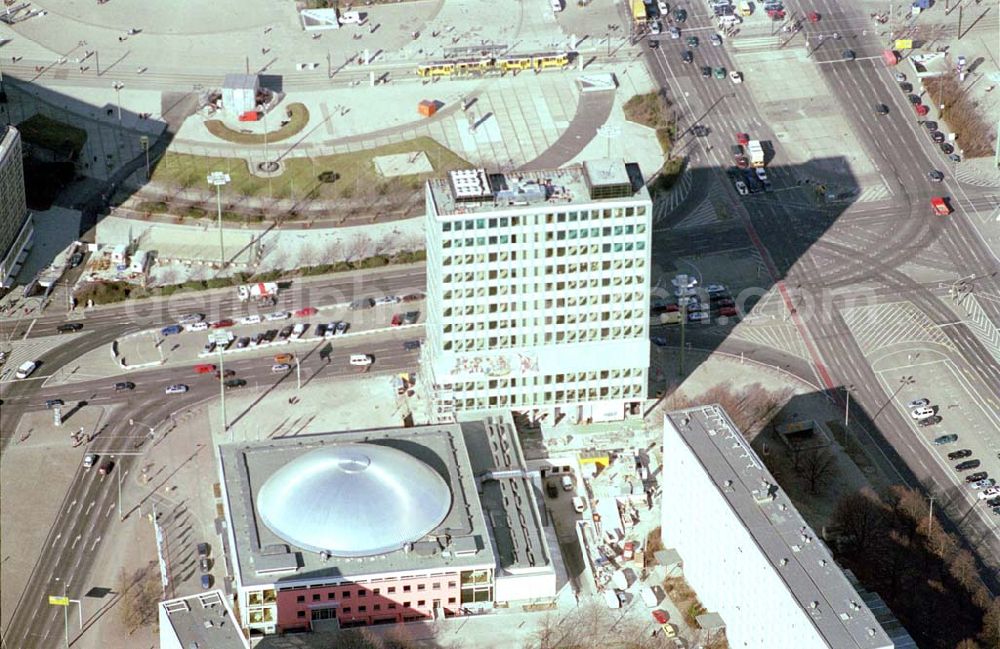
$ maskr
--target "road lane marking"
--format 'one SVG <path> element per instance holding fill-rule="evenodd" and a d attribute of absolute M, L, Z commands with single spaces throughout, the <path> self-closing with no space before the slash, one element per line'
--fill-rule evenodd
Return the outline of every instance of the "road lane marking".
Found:
<path fill-rule="evenodd" d="M 50 548 L 54 548 L 56 544 L 62 536 L 61 532 L 57 534 L 53 540 L 51 546 L 50 544 Z"/>

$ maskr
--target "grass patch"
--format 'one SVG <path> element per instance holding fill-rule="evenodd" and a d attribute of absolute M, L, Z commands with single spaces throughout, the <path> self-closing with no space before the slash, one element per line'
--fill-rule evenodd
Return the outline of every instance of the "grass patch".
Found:
<path fill-rule="evenodd" d="M 426 261 L 426 252 L 421 250 L 399 252 L 392 255 L 379 255 L 352 261 L 341 261 L 336 263 L 302 267 L 289 270 L 276 270 L 257 274 L 249 273 L 237 273 L 233 276 L 190 281 L 182 283 L 147 289 L 128 283 L 119 281 L 90 283 L 77 290 L 74 295 L 79 304 L 86 304 L 90 301 L 97 305 L 116 303 L 128 300 L 152 297 L 166 297 L 182 291 L 194 291 L 235 286 L 252 282 L 269 282 L 294 279 L 301 277 L 381 267 L 389 265 L 416 263 Z"/>
<path fill-rule="evenodd" d="M 656 138 L 664 155 L 664 163 L 656 180 L 650 185 L 654 193 L 669 190 L 684 170 L 686 163 L 685 158 L 672 156 L 672 147 L 676 132 L 676 126 L 669 113 L 670 102 L 657 93 L 648 93 L 631 97 L 623 106 L 623 111 L 627 120 L 649 127 L 654 129 Z"/>
<path fill-rule="evenodd" d="M 977 101 L 969 97 L 962 85 L 953 74 L 925 79 L 923 83 L 935 106 L 944 106 L 940 113 L 940 119 L 948 124 L 955 133 L 958 147 L 966 158 L 986 157 L 994 154 L 995 135 L 990 124 L 986 121 Z"/>
<path fill-rule="evenodd" d="M 41 114 L 36 114 L 16 125 L 24 141 L 36 146 L 55 152 L 69 159 L 74 160 L 79 156 L 87 139 L 87 134 L 85 130 L 53 119 Z"/>
<path fill-rule="evenodd" d="M 269 179 L 251 175 L 244 159 L 196 156 L 169 152 L 157 163 L 152 175 L 152 182 L 179 189 L 198 188 L 210 189 L 204 178 L 212 171 L 225 171 L 231 176 L 231 182 L 222 188 L 223 195 L 230 200 L 246 197 L 263 197 L 320 200 L 355 198 L 362 202 L 398 194 L 410 195 L 419 188 L 425 179 L 451 170 L 471 167 L 470 163 L 427 136 L 351 153 L 306 158 L 289 157 L 284 160 L 284 172 L 281 176 Z M 425 152 L 434 169 L 433 173 L 385 178 L 376 171 L 373 158 L 384 155 L 415 152 Z"/>
<path fill-rule="evenodd" d="M 158 201 L 143 201 L 137 206 L 137 210 L 147 212 L 154 214 L 163 214 L 169 212 L 169 207 L 166 202 Z"/>
<path fill-rule="evenodd" d="M 279 142 L 290 138 L 301 132 L 309 122 L 309 111 L 302 103 L 293 103 L 288 106 L 286 115 L 289 120 L 287 124 L 278 129 L 267 134 L 266 140 L 269 144 Z M 243 144 L 265 144 L 265 134 L 243 133 L 232 129 L 219 120 L 206 120 L 205 125 L 211 134 L 221 139 L 232 143 Z"/>

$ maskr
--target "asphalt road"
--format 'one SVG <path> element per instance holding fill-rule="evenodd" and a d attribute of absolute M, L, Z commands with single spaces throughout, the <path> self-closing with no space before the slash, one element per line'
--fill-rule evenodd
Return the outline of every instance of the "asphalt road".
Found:
<path fill-rule="evenodd" d="M 69 409 L 82 402 L 118 407 L 106 428 L 101 429 L 86 451 L 99 454 L 98 465 L 109 458 L 116 464 L 109 474 L 101 477 L 96 469 L 78 468 L 29 581 L 12 616 L 4 622 L 2 637 L 7 646 L 29 649 L 47 649 L 61 642 L 59 611 L 47 604 L 47 595 L 62 592 L 64 583 L 69 597 L 77 599 L 94 586 L 108 586 L 91 575 L 95 554 L 103 538 L 112 534 L 119 523 L 117 480 L 124 480 L 142 461 L 142 456 L 121 454 L 142 452 L 170 434 L 172 416 L 219 396 L 218 383 L 211 375 L 196 375 L 189 366 L 130 372 L 126 378 L 136 384 L 135 391 L 115 393 L 112 378 L 21 391 L 4 399 L 5 416 L 15 423 L 24 411 L 42 408 L 45 399 L 62 398 Z M 356 374 L 357 370 L 345 361 L 351 353 L 368 353 L 376 358 L 368 373 L 387 375 L 415 369 L 418 352 L 404 352 L 399 339 L 381 339 L 375 335 L 344 345 L 335 344 L 331 363 L 320 358 L 319 350 L 331 341 L 321 341 L 300 355 L 302 384 L 318 380 L 334 386 L 338 378 Z M 251 391 L 262 396 L 275 388 L 295 386 L 296 372 L 273 374 L 269 357 L 232 360 L 224 366 L 248 382 L 245 387 L 232 389 L 227 393 Z M 177 383 L 189 385 L 189 393 L 165 396 L 165 387 Z M 134 495 L 127 494 L 121 513 L 127 517 L 138 508 Z M 74 357 L 79 351 L 67 351 L 48 360 L 47 367 Z M 253 410 L 226 413 L 230 424 L 242 417 L 253 416 Z M 41 383 L 18 382 L 34 389 Z M 154 426 L 154 437 L 150 441 L 148 425 Z M 142 424 L 130 425 L 130 417 Z"/>
<path fill-rule="evenodd" d="M 700 77 L 700 65 L 736 69 L 725 47 L 705 47 L 708 35 L 715 30 L 702 3 L 686 3 L 690 17 L 682 32 L 700 36 L 694 65 L 681 62 L 684 40 L 662 39 L 659 49 L 646 49 L 647 59 L 657 81 L 682 112 L 680 145 L 697 147 L 715 168 L 738 218 L 733 223 L 685 230 L 685 237 L 709 234 L 735 248 L 753 245 L 767 262 L 810 352 L 814 374 L 835 399 L 843 399 L 841 386 L 853 386 L 852 398 L 867 413 L 878 413 L 877 430 L 866 431 L 905 482 L 925 485 L 948 505 L 954 521 L 963 516 L 961 531 L 996 565 L 1000 565 L 1000 546 L 990 514 L 977 507 L 967 516 L 975 500 L 968 489 L 955 489 L 955 476 L 939 464 L 913 434 L 913 424 L 895 409 L 884 408 L 886 393 L 839 311 L 845 300 L 859 295 L 875 303 L 909 300 L 947 337 L 983 395 L 1000 395 L 1000 367 L 982 344 L 948 307 L 942 290 L 913 280 L 902 267 L 914 258 L 944 272 L 975 278 L 977 290 L 998 295 L 996 274 L 1000 263 L 972 227 L 969 215 L 980 209 L 995 209 L 992 200 L 975 187 L 962 186 L 950 176 L 950 164 L 918 123 L 909 102 L 879 58 L 882 49 L 871 34 L 860 34 L 867 17 L 849 6 L 824 0 L 806 7 L 786 1 L 792 17 L 814 8 L 824 16 L 818 25 L 804 24 L 813 44 L 825 33 L 824 45 L 814 52 L 815 68 L 832 87 L 836 108 L 846 115 L 868 155 L 892 191 L 892 198 L 881 202 L 848 204 L 840 208 L 816 207 L 799 192 L 794 171 L 776 164 L 768 170 L 775 192 L 741 198 L 720 171 L 731 164 L 728 154 L 734 133 L 747 131 L 756 139 L 779 142 L 741 85 Z M 930 215 L 929 198 L 935 195 L 949 195 L 956 212 L 946 219 Z M 669 234 L 660 234 L 654 245 L 654 258 L 667 262 L 677 247 Z M 697 123 L 710 128 L 708 138 L 694 138 L 686 129 Z M 931 183 L 925 174 L 933 168 L 946 172 L 945 182 Z M 854 49 L 859 60 L 842 62 L 842 49 Z M 875 102 L 890 106 L 888 117 L 875 114 Z M 726 349 L 739 341 L 719 339 L 715 340 L 717 348 Z M 708 332 L 692 327 L 705 342 L 713 344 Z M 996 305 L 990 303 L 989 316 L 1000 323 Z M 804 37 L 799 34 L 793 46 L 803 47 Z"/>

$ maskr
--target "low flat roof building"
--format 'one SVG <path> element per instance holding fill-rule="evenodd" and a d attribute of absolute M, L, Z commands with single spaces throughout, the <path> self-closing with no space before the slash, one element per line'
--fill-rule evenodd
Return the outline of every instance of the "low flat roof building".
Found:
<path fill-rule="evenodd" d="M 720 406 L 712 405 L 669 413 L 664 419 L 664 450 L 662 535 L 665 546 L 677 549 L 683 561 L 684 575 L 708 610 L 718 612 L 724 620 L 729 646 L 774 649 L 891 649 L 894 644 L 815 532 L 809 526 Z"/>
<path fill-rule="evenodd" d="M 541 519 L 510 419 L 465 424 L 304 435 L 253 443 L 221 445 L 219 465 L 227 525 L 227 550 L 232 564 L 242 626 L 264 634 L 324 625 L 354 626 L 459 615 L 501 601 L 543 599 L 555 596 L 555 570 L 541 530 Z"/>
<path fill-rule="evenodd" d="M 221 591 L 213 590 L 186 597 L 173 599 L 160 602 L 159 609 L 160 649 L 250 649 L 250 644 L 239 627 L 233 613 Z"/>

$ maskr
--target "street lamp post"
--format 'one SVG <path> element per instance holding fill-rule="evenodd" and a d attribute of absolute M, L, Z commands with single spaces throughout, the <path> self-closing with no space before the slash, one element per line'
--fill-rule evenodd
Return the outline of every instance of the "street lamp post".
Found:
<path fill-rule="evenodd" d="M 680 313 L 681 339 L 679 361 L 679 373 L 682 377 L 684 372 L 685 338 L 685 328 L 688 317 L 687 308 L 691 302 L 694 289 L 698 282 L 698 280 L 685 274 L 679 274 L 670 282 L 675 286 Z"/>
<path fill-rule="evenodd" d="M 846 397 L 845 408 L 845 417 L 844 421 L 845 433 L 849 425 L 849 414 L 850 400 L 851 394 L 855 389 L 853 384 L 845 386 Z"/>
<path fill-rule="evenodd" d="M 123 87 L 124 89 L 124 84 L 117 81 L 113 83 L 113 87 L 116 92 L 118 120 L 121 125 L 122 119 L 122 114 L 120 96 L 120 92 Z"/>
<path fill-rule="evenodd" d="M 207 182 L 216 187 L 217 199 L 217 213 L 220 249 L 220 266 L 224 268 L 225 264 L 225 257 L 223 235 L 221 200 L 221 187 L 229 183 L 231 179 L 229 175 L 220 171 L 212 171 L 207 178 Z"/>
<path fill-rule="evenodd" d="M 301 388 L 301 367 L 299 358 L 296 354 L 295 359 L 296 366 L 297 384 L 297 394 L 300 394 Z"/>
<path fill-rule="evenodd" d="M 221 419 L 222 427 L 220 435 L 225 435 L 228 428 L 225 401 L 225 375 L 223 349 L 223 345 L 217 343 L 216 347 L 218 351 L 219 359 L 219 379 L 220 399 Z"/>

